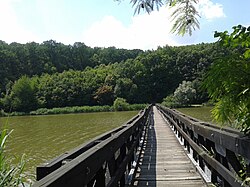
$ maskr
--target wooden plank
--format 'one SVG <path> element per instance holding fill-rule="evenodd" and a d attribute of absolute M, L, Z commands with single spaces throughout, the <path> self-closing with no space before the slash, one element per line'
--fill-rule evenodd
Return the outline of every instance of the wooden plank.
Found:
<path fill-rule="evenodd" d="M 147 142 L 143 149 L 142 157 L 135 177 L 133 186 L 155 186 L 159 187 L 164 186 L 168 187 L 173 186 L 179 186 L 196 187 L 207 186 L 204 182 L 199 174 L 185 153 L 185 152 L 167 123 L 162 117 L 155 106 L 153 109 L 154 115 L 154 124 L 149 127 L 147 138 Z"/>
<path fill-rule="evenodd" d="M 134 185 L 135 186 L 142 186 L 147 187 L 145 186 L 153 187 L 157 187 L 155 186 L 160 187 L 205 187 L 206 185 L 202 182 L 200 180 L 186 181 L 185 180 L 181 181 L 146 181 L 142 180 L 140 181 L 136 181 Z"/>

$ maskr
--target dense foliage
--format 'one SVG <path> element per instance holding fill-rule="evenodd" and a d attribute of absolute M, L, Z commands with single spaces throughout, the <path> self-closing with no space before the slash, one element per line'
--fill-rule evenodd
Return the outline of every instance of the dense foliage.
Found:
<path fill-rule="evenodd" d="M 0 52 L 7 54 L 11 53 L 13 58 L 9 60 L 0 56 L 0 64 L 2 73 L 1 92 L 0 107 L 6 112 L 12 111 L 23 112 L 27 112 L 41 108 L 48 108 L 76 106 L 112 105 L 116 98 L 124 98 L 129 104 L 138 103 L 148 103 L 161 102 L 163 98 L 173 93 L 182 81 L 190 81 L 198 83 L 218 54 L 224 54 L 225 50 L 218 48 L 216 44 L 204 44 L 176 47 L 160 47 L 156 50 L 148 51 L 115 49 L 113 48 L 99 49 L 92 49 L 82 44 L 78 43 L 73 46 L 68 46 L 50 41 L 39 44 L 34 43 L 22 44 L 7 44 L 3 42 L 0 47 L 6 48 Z M 100 58 L 98 63 L 93 63 L 93 59 L 97 54 L 91 55 L 87 51 L 92 51 L 99 50 L 99 58 L 102 51 L 106 51 L 106 57 Z M 19 53 L 31 45 L 36 45 L 36 52 L 29 50 L 28 57 L 26 52 Z M 78 50 L 76 54 L 63 52 L 65 51 L 71 51 Z M 57 55 L 52 58 L 51 54 L 57 51 Z M 77 55 L 80 55 L 84 60 L 78 60 Z M 38 61 L 32 60 L 31 56 L 35 56 Z M 49 42 L 53 47 L 49 48 L 46 46 Z M 120 52 L 123 52 L 119 55 L 111 56 Z M 193 88 L 198 92 L 199 83 L 197 88 Z M 198 102 L 199 98 L 196 98 L 194 102 Z M 66 50 L 59 50 L 61 48 Z"/>
<path fill-rule="evenodd" d="M 211 67 L 205 80 L 204 85 L 207 89 L 210 96 L 216 103 L 215 109 L 213 111 L 214 117 L 219 121 L 223 123 L 229 123 L 239 128 L 246 133 L 250 133 L 250 63 L 250 48 L 249 50 L 250 42 L 250 27 L 246 28 L 240 25 L 233 27 L 234 31 L 230 34 L 226 31 L 220 33 L 216 32 L 214 37 L 219 37 L 219 43 L 221 47 L 225 47 L 230 50 L 228 50 L 226 55 L 222 56 L 216 60 Z"/>
<path fill-rule="evenodd" d="M 94 67 L 101 64 L 106 64 L 124 61 L 131 58 L 134 58 L 143 51 L 139 50 L 135 50 L 117 49 L 115 47 L 103 48 L 91 48 L 87 46 L 83 43 L 78 42 L 73 45 L 65 45 L 61 43 L 57 43 L 56 41 L 50 40 L 51 41 L 46 41 L 40 44 L 33 42 L 25 44 L 14 43 L 8 44 L 3 41 L 0 41 L 0 92 L 6 91 L 6 85 L 11 81 L 13 82 L 19 78 L 23 75 L 31 76 L 36 75 L 41 75 L 44 73 L 52 74 L 58 72 L 62 72 L 65 70 L 78 70 L 82 71 L 87 67 Z"/>

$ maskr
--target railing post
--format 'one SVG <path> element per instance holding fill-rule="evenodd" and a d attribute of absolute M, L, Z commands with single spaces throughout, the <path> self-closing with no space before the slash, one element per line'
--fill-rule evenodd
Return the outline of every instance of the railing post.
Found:
<path fill-rule="evenodd" d="M 119 187 L 125 187 L 125 174 L 123 174 L 119 182 L 120 186 L 119 184 Z"/>
<path fill-rule="evenodd" d="M 197 152 L 193 149 L 193 158 L 197 163 L 198 159 L 198 155 Z M 198 137 L 196 138 L 194 134 L 193 136 L 193 141 L 198 144 Z M 192 133 L 195 134 L 195 133 L 196 132 Z"/>
<path fill-rule="evenodd" d="M 216 147 L 214 151 L 215 151 L 215 159 L 219 162 L 225 167 L 228 169 L 229 169 L 229 168 L 226 158 L 220 154 L 220 153 L 216 151 Z M 222 183 L 221 185 L 224 187 L 231 187 L 231 186 L 223 177 L 219 175 Z"/>
<path fill-rule="evenodd" d="M 207 138 L 204 142 L 204 143 L 205 148 L 210 152 L 208 153 L 213 154 L 215 150 L 215 147 L 214 142 L 213 142 L 208 139 Z M 218 178 L 218 174 L 208 163 L 207 165 L 211 172 L 211 181 L 213 184 L 217 184 L 218 183 L 217 176 Z"/>
<path fill-rule="evenodd" d="M 244 170 L 243 169 L 241 165 L 234 152 L 230 151 L 231 150 L 226 149 L 226 156 L 227 160 L 233 168 L 235 172 L 239 175 L 240 175 L 240 171 Z"/>
<path fill-rule="evenodd" d="M 213 184 L 217 184 L 218 182 L 217 178 L 218 174 L 216 171 L 215 169 L 214 171 L 214 169 L 210 167 L 211 173 L 211 181 Z"/>
<path fill-rule="evenodd" d="M 112 158 L 108 161 L 108 167 L 110 175 L 110 177 L 114 176 L 115 170 L 116 172 L 116 166 L 115 157 L 113 154 Z"/>
<path fill-rule="evenodd" d="M 126 142 L 120 149 L 120 158 L 119 162 L 121 162 L 119 164 L 122 162 L 126 155 Z M 125 185 L 125 173 L 124 173 L 121 178 L 120 181 L 120 187 L 124 187 Z"/>
<path fill-rule="evenodd" d="M 199 156 L 199 165 L 200 167 L 204 172 L 205 168 L 204 162 L 201 156 Z M 203 137 L 200 135 L 198 135 L 198 144 L 204 146 L 205 142 Z"/>
<path fill-rule="evenodd" d="M 189 145 L 186 139 L 184 137 L 184 147 L 187 148 L 187 151 L 190 152 L 189 147 Z M 187 129 L 188 128 L 185 128 L 183 129 L 186 134 L 188 134 Z"/>
<path fill-rule="evenodd" d="M 246 166 L 246 177 L 250 177 L 250 164 L 248 160 L 248 164 Z"/>
<path fill-rule="evenodd" d="M 187 129 L 187 134 L 190 138 L 191 136 L 191 132 L 190 134 L 191 131 L 188 127 Z M 187 141 L 187 150 L 190 154 L 190 145 Z"/>
<path fill-rule="evenodd" d="M 105 187 L 106 186 L 105 175 L 105 168 L 101 167 L 99 171 L 97 173 L 95 179 L 96 179 L 95 186 L 98 187 Z"/>

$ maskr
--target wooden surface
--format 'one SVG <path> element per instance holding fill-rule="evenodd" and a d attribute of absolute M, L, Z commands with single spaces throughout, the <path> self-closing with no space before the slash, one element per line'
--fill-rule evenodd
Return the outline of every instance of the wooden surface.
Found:
<path fill-rule="evenodd" d="M 140 159 L 140 164 L 138 168 L 134 182 L 134 186 L 140 186 L 163 187 L 171 187 L 169 186 L 178 187 L 200 187 L 207 186 L 203 181 L 201 177 L 185 153 L 185 152 L 167 123 L 162 117 L 155 106 L 153 109 L 154 115 L 154 123 L 149 127 L 147 139 L 142 156 Z"/>

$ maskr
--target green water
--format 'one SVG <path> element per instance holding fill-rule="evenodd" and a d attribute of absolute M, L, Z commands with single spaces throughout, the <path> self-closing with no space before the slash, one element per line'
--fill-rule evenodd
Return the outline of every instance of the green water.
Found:
<path fill-rule="evenodd" d="M 213 117 L 212 119 L 211 113 L 212 107 L 191 107 L 187 108 L 181 108 L 175 109 L 185 114 L 195 118 L 198 119 L 199 119 L 206 122 L 213 122 Z"/>
<path fill-rule="evenodd" d="M 111 112 L 80 114 L 54 115 L 42 116 L 33 116 L 11 117 L 8 120 L 7 129 L 14 129 L 7 143 L 7 153 L 9 158 L 20 157 L 24 153 L 26 156 L 26 174 L 33 176 L 35 175 L 35 169 L 39 164 L 44 163 L 57 156 L 103 133 L 121 125 L 138 113 L 134 111 L 132 112 Z M 0 118 L 0 125 L 1 127 L 6 124 L 7 118 Z M 17 159 L 13 159 L 13 163 L 16 162 Z"/>

